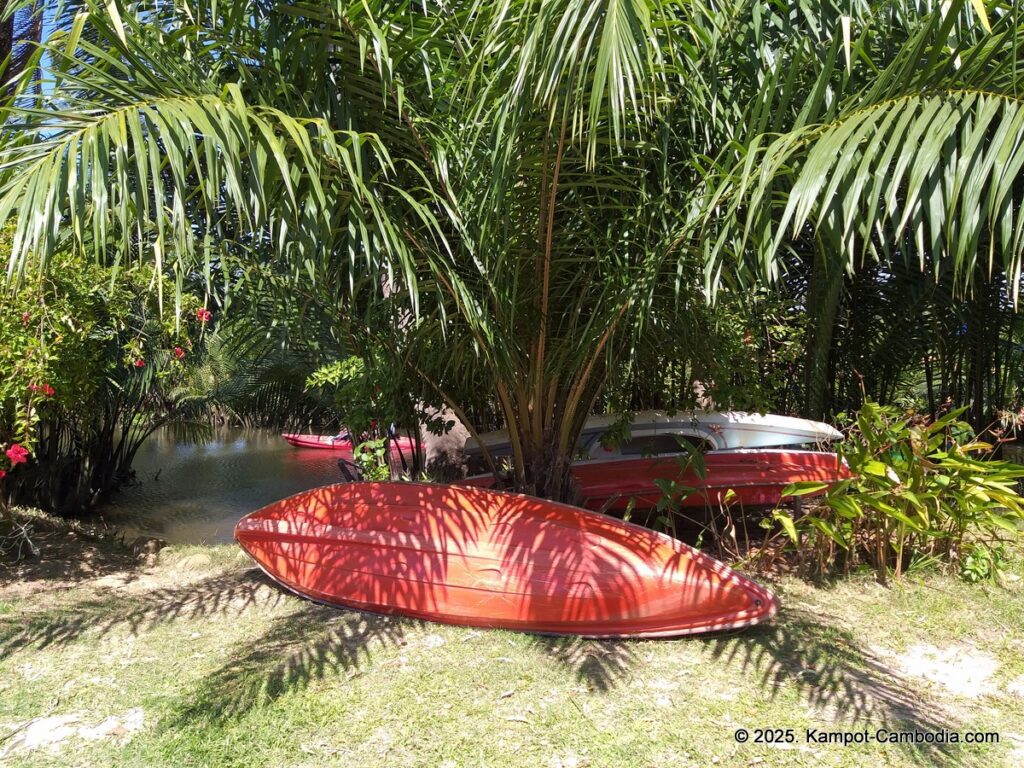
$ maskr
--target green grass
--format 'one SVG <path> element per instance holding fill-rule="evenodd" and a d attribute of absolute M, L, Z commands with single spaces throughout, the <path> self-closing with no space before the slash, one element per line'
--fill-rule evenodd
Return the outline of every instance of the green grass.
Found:
<path fill-rule="evenodd" d="M 33 718 L 73 715 L 86 727 L 141 707 L 145 725 L 133 734 L 90 740 L 73 735 L 53 749 L 20 750 L 0 759 L 13 766 L 209 766 L 686 766 L 809 766 L 1016 765 L 1024 761 L 1024 698 L 1005 689 L 1024 672 L 1024 603 L 1017 583 L 972 585 L 934 574 L 886 588 L 859 579 L 823 589 L 789 578 L 775 585 L 784 607 L 775 624 L 738 633 L 673 641 L 595 642 L 436 625 L 325 608 L 286 594 L 268 582 L 234 546 L 174 548 L 149 565 L 132 565 L 108 543 L 92 543 L 91 568 L 68 566 L 63 574 L 43 562 L 6 575 L 0 591 L 0 753 L 18 738 L 5 736 Z M 998 663 L 979 697 L 958 695 L 941 684 L 901 672 L 900 657 L 924 646 L 990 655 Z M 805 744 L 805 728 L 851 731 L 881 729 L 995 730 L 1002 736 L 1000 745 L 973 748 L 869 744 L 849 746 Z M 733 733 L 739 728 L 795 728 L 793 745 L 736 744 Z"/>

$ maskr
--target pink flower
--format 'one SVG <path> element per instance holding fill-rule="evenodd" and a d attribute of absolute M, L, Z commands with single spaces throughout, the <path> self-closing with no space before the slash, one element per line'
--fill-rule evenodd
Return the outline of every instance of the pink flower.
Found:
<path fill-rule="evenodd" d="M 208 322 L 212 319 L 212 313 L 208 309 L 202 308 L 196 309 L 196 316 L 199 321 L 204 324 Z"/>
<path fill-rule="evenodd" d="M 11 463 L 12 467 L 20 463 L 26 462 L 29 451 L 19 444 L 15 443 L 9 448 L 5 452 Z"/>
<path fill-rule="evenodd" d="M 28 386 L 29 391 L 36 392 L 40 390 L 41 388 L 37 385 L 34 383 L 30 383 Z"/>
<path fill-rule="evenodd" d="M 173 350 L 173 354 L 176 359 L 180 360 L 184 358 L 185 352 L 182 347 L 176 346 Z"/>
<path fill-rule="evenodd" d="M 6 476 L 6 471 L 1 469 L 0 470 L 0 479 L 4 479 L 2 478 Z"/>
<path fill-rule="evenodd" d="M 139 358 L 134 361 L 134 367 L 140 369 L 144 367 L 145 363 L 144 359 L 140 358 Z"/>

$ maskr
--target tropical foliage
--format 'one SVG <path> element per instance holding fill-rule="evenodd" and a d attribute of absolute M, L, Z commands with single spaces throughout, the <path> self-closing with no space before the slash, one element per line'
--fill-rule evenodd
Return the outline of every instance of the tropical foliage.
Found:
<path fill-rule="evenodd" d="M 791 537 L 807 571 L 818 575 L 851 571 L 867 565 L 881 581 L 923 564 L 940 562 L 958 565 L 968 579 L 995 573 L 1003 541 L 1017 536 L 1024 522 L 1024 502 L 1016 485 L 1024 476 L 1024 467 L 991 459 L 993 445 L 976 439 L 970 425 L 959 420 L 962 408 L 932 420 L 868 402 L 851 421 L 840 455 L 855 476 L 831 487 L 796 520 L 789 511 L 777 510 L 774 514 Z M 800 483 L 786 490 L 797 497 L 825 489 L 822 483 Z"/>
<path fill-rule="evenodd" d="M 734 0 L 719 3 L 636 0 L 501 0 L 492 3 L 296 2 L 83 0 L 64 6 L 41 56 L 43 87 L 8 104 L 0 160 L 0 223 L 15 217 L 9 275 L 17 281 L 48 266 L 63 239 L 95 261 L 148 264 L 167 303 L 196 277 L 222 309 L 260 292 L 331 325 L 322 363 L 381 355 L 418 401 L 442 403 L 469 429 L 508 427 L 517 488 L 554 497 L 571 496 L 567 462 L 584 419 L 595 409 L 638 401 L 676 405 L 694 401 L 696 389 L 724 404 L 776 395 L 814 416 L 835 405 L 854 374 L 836 348 L 863 273 L 887 287 L 900 275 L 923 296 L 938 283 L 958 302 L 990 289 L 1011 306 L 1020 282 L 1021 233 L 1021 20 L 1012 3 Z M 762 332 L 759 322 L 804 313 L 791 332 Z M 763 298 L 766 284 L 782 288 L 782 303 Z"/>
<path fill-rule="evenodd" d="M 132 272 L 117 272 L 66 254 L 56 254 L 48 272 L 31 274 L 16 292 L 0 293 L 0 379 L 0 443 L 6 454 L 0 485 L 4 497 L 60 512 L 83 510 L 126 479 L 137 448 L 154 429 L 170 420 L 196 417 L 201 399 L 181 387 L 192 359 L 199 353 L 206 310 L 186 295 L 180 307 L 187 317 L 161 315 L 148 288 L 148 276 Z"/>

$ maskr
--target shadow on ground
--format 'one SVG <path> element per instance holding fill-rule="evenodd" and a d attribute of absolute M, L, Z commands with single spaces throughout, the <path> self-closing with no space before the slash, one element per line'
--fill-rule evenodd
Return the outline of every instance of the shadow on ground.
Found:
<path fill-rule="evenodd" d="M 317 680 L 344 675 L 350 678 L 372 664 L 375 651 L 406 644 L 407 631 L 422 624 L 414 620 L 350 611 L 310 604 L 296 613 L 274 618 L 263 635 L 258 640 L 248 644 L 236 655 L 206 678 L 170 727 L 234 718 L 271 703 L 281 696 L 306 687 Z"/>
<path fill-rule="evenodd" d="M 102 636 L 116 631 L 140 634 L 165 623 L 206 617 L 239 615 L 256 607 L 270 609 L 287 600 L 295 603 L 296 611 L 269 613 L 264 633 L 240 646 L 230 659 L 203 680 L 195 694 L 167 727 L 180 728 L 244 716 L 247 712 L 270 705 L 281 696 L 325 678 L 356 675 L 371 665 L 375 651 L 404 644 L 411 629 L 425 626 L 424 622 L 337 609 L 300 601 L 273 584 L 257 568 L 206 577 L 176 588 L 146 589 L 128 573 L 121 585 L 96 590 L 86 599 L 14 620 L 0 618 L 0 658 L 23 650 L 69 645 L 88 632 Z M 916 686 L 859 645 L 853 633 L 834 620 L 802 610 L 783 610 L 773 624 L 735 633 L 671 641 L 594 641 L 577 638 L 535 638 L 536 651 L 564 665 L 596 696 L 613 689 L 634 675 L 645 643 L 680 643 L 701 648 L 711 665 L 739 671 L 772 699 L 786 688 L 794 688 L 821 713 L 822 725 L 931 731 L 957 726 L 941 709 L 914 692 Z M 951 765 L 964 763 L 956 745 L 904 745 L 930 764 Z"/>
<path fill-rule="evenodd" d="M 272 607 L 288 598 L 257 569 L 211 576 L 177 588 L 162 588 L 127 591 L 124 587 L 138 580 L 127 574 L 116 586 L 96 587 L 91 597 L 34 614 L 30 613 L 19 623 L 0 621 L 0 658 L 24 648 L 44 649 L 56 645 L 66 645 L 75 641 L 87 632 L 100 637 L 115 631 L 127 631 L 134 636 L 160 625 L 183 619 L 193 619 L 221 615 L 239 615 L 256 606 Z"/>
<path fill-rule="evenodd" d="M 31 521 L 26 524 L 0 526 L 0 591 L 13 596 L 29 593 L 42 586 L 48 589 L 77 584 L 83 581 L 115 573 L 130 576 L 137 572 L 138 560 L 128 553 L 121 542 L 113 537 L 52 528 L 46 521 Z"/>
<path fill-rule="evenodd" d="M 942 707 L 916 691 L 915 683 L 859 645 L 852 632 L 841 627 L 839 618 L 831 621 L 802 609 L 783 609 L 772 624 L 752 628 L 743 632 L 709 637 L 701 641 L 708 656 L 717 664 L 738 668 L 760 684 L 760 688 L 774 699 L 786 686 L 794 686 L 810 705 L 821 712 L 823 730 L 847 727 L 867 730 L 873 734 L 878 728 L 890 731 L 923 731 L 956 730 L 958 725 Z M 904 744 L 903 748 L 920 756 L 933 765 L 963 765 L 963 756 L 957 744 Z"/>

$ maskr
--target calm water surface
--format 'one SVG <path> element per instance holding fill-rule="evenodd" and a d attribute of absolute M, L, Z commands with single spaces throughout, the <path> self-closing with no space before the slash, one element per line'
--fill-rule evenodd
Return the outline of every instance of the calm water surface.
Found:
<path fill-rule="evenodd" d="M 221 429 L 216 431 L 212 440 L 203 444 L 185 444 L 177 441 L 169 431 L 156 433 L 140 450 L 135 463 L 138 483 L 115 494 L 99 511 L 106 522 L 124 530 L 128 540 L 142 534 L 156 536 L 174 544 L 231 542 L 234 525 L 240 517 L 262 506 L 301 491 L 342 480 L 334 451 L 292 448 L 277 433 L 266 430 Z"/>

